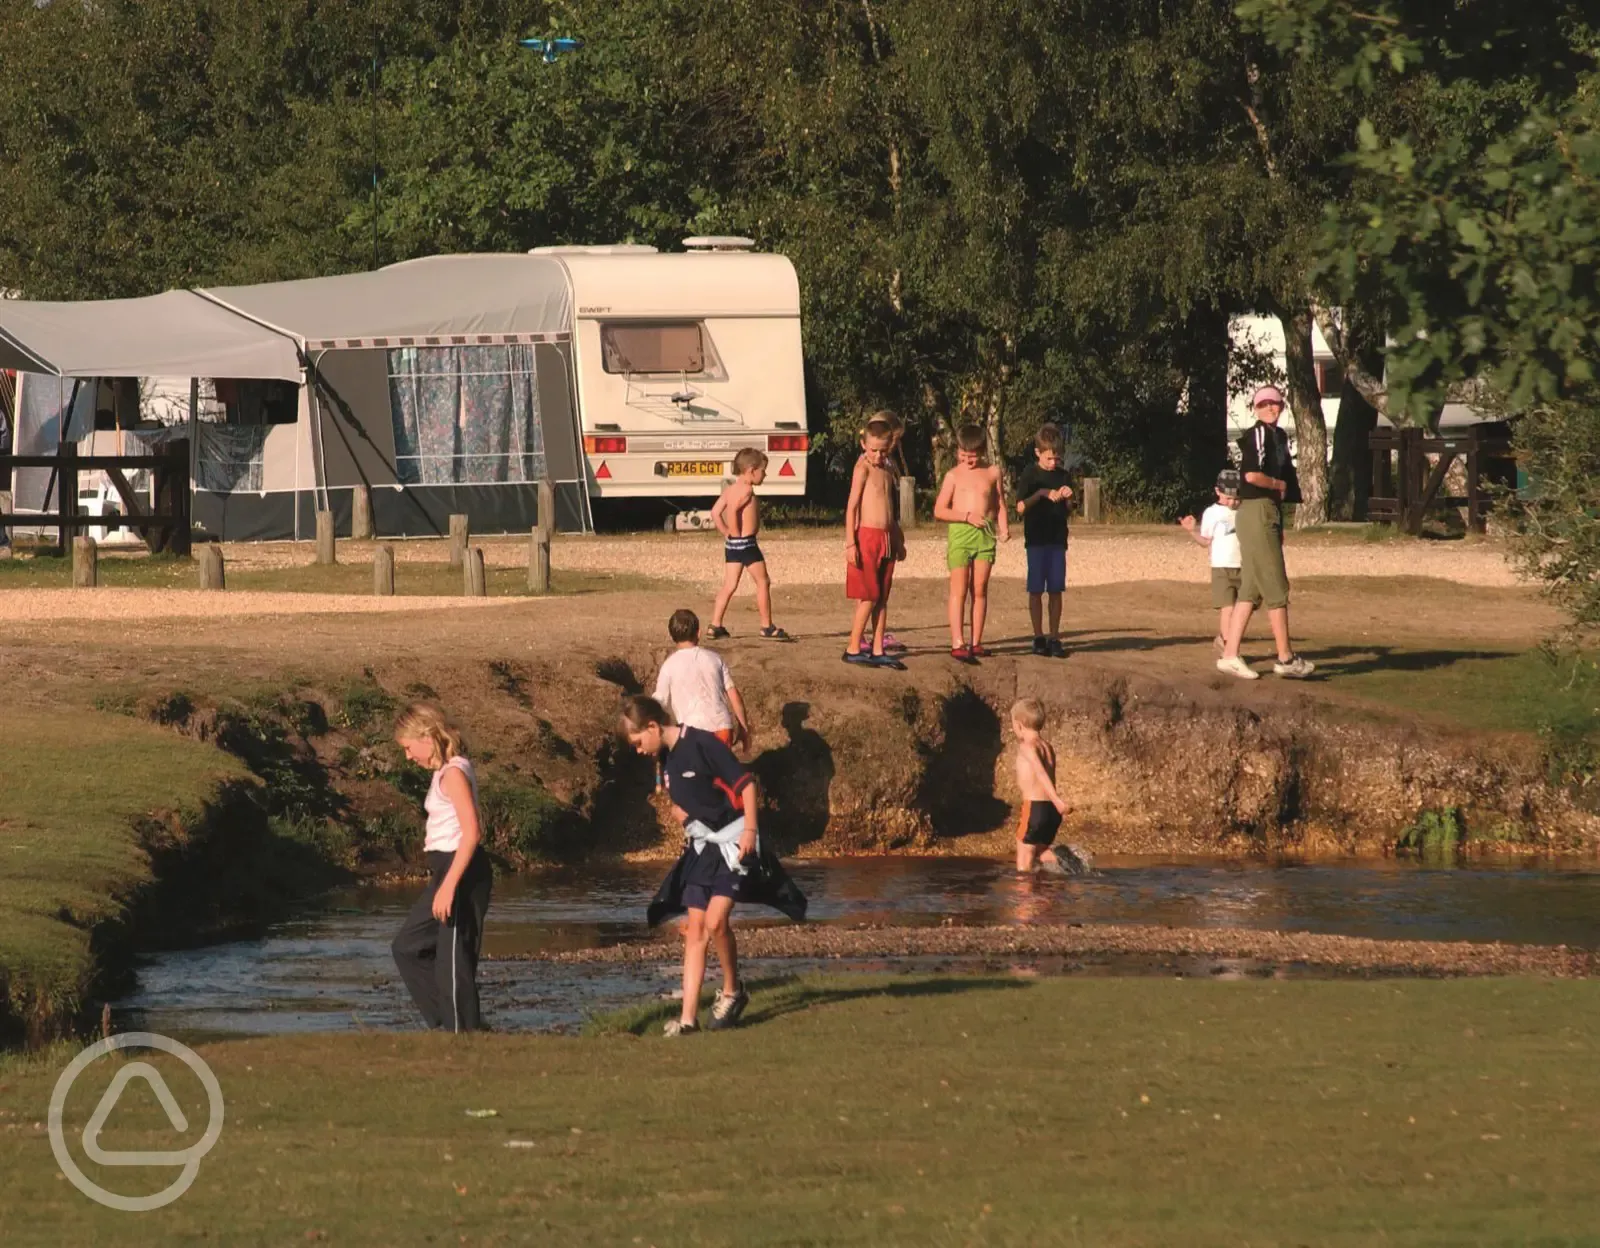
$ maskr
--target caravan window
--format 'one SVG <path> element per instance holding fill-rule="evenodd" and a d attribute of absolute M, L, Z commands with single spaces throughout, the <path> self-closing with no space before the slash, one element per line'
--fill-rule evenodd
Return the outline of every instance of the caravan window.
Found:
<path fill-rule="evenodd" d="M 697 322 L 658 322 L 654 323 L 607 323 L 600 326 L 604 372 L 613 374 L 698 373 L 705 371 L 705 352 L 701 325 Z"/>

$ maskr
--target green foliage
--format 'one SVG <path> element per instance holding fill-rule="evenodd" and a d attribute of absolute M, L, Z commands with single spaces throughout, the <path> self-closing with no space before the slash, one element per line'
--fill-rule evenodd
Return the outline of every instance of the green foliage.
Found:
<path fill-rule="evenodd" d="M 358 840 L 362 854 L 370 856 L 376 854 L 391 854 L 402 859 L 415 858 L 422 844 L 423 823 L 414 811 L 387 811 L 363 820 Z"/>
<path fill-rule="evenodd" d="M 519 864 L 546 861 L 571 849 L 581 828 L 581 822 L 573 811 L 537 785 L 497 777 L 480 784 L 479 806 L 486 846 L 492 851 Z"/>
<path fill-rule="evenodd" d="M 1365 99 L 1349 162 L 1359 176 L 1355 195 L 1328 205 L 1317 249 L 1316 280 L 1331 300 L 1382 307 L 1389 326 L 1385 376 L 1390 413 L 1397 419 L 1429 420 L 1456 386 L 1487 381 L 1504 393 L 1515 411 L 1567 396 L 1590 381 L 1600 326 L 1600 87 L 1593 7 L 1570 0 L 1490 0 L 1455 8 L 1445 22 L 1425 0 L 1241 0 L 1240 15 L 1279 47 L 1316 63 L 1342 65 L 1340 77 Z"/>
<path fill-rule="evenodd" d="M 215 721 L 215 739 L 218 746 L 242 760 L 264 783 L 263 799 L 268 814 L 295 822 L 333 817 L 340 813 L 343 804 L 314 755 L 291 740 L 291 730 L 280 704 L 274 702 L 267 706 L 232 705 L 219 708 Z"/>
<path fill-rule="evenodd" d="M 1461 810 L 1455 807 L 1446 807 L 1438 810 L 1425 810 L 1403 831 L 1396 844 L 1396 852 L 1417 854 L 1429 859 L 1449 859 L 1457 853 L 1467 837 Z"/>
<path fill-rule="evenodd" d="M 94 710 L 130 716 L 138 715 L 139 709 L 139 699 L 136 693 L 129 691 L 98 694 L 93 701 Z"/>
<path fill-rule="evenodd" d="M 1540 404 L 1516 425 L 1516 440 L 1520 461 L 1529 478 L 1529 487 L 1512 501 L 1512 553 L 1521 573 L 1542 586 L 1569 617 L 1573 639 L 1580 642 L 1600 625 L 1600 387 L 1588 384 L 1573 396 Z"/>
<path fill-rule="evenodd" d="M 800 271 L 819 499 L 848 471 L 862 414 L 889 405 L 907 420 L 909 466 L 928 485 L 944 466 L 954 425 L 978 420 L 1013 465 L 1042 421 L 1062 422 L 1113 506 L 1172 515 L 1201 498 L 1224 453 L 1227 316 L 1247 309 L 1301 317 L 1315 295 L 1381 311 L 1394 339 L 1387 363 L 1395 413 L 1422 416 L 1457 382 L 1492 376 L 1517 405 L 1562 398 L 1586 379 L 1597 341 L 1600 142 L 1590 20 L 1577 0 L 1478 0 L 1442 20 L 1426 0 L 1188 0 L 1064 6 L 1054 0 L 731 0 L 711 7 L 680 0 L 382 0 L 356 7 L 297 0 L 190 0 L 34 5 L 0 7 L 0 40 L 21 72 L 0 76 L 0 286 L 33 297 L 96 297 L 342 271 L 438 252 L 629 240 L 669 246 L 689 232 L 740 232 L 792 257 Z M 584 51 L 548 65 L 515 45 L 529 29 L 583 34 Z M 1305 463 L 1306 521 L 1320 520 L 1320 466 Z M 1290 388 L 1304 423 L 1319 411 L 1302 375 Z"/>
<path fill-rule="evenodd" d="M 1546 648 L 1544 660 L 1554 677 L 1550 694 L 1544 699 L 1538 727 L 1549 784 L 1568 788 L 1583 804 L 1592 806 L 1596 799 L 1595 782 L 1600 776 L 1600 666 L 1590 652 L 1564 650 L 1553 645 Z"/>
<path fill-rule="evenodd" d="M 390 723 L 399 706 L 399 701 L 380 686 L 368 670 L 361 680 L 352 682 L 341 690 L 336 720 L 341 727 L 370 736 L 387 737 Z"/>

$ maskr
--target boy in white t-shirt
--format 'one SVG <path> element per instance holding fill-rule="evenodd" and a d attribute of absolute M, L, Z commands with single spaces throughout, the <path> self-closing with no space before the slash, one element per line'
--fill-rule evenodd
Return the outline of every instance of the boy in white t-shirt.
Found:
<path fill-rule="evenodd" d="M 750 728 L 745 706 L 727 667 L 718 652 L 699 646 L 700 622 L 693 610 L 679 609 L 669 619 L 669 634 L 678 647 L 664 662 L 658 674 L 654 697 L 672 716 L 678 725 L 698 728 L 716 735 L 723 743 L 736 750 L 751 742 Z"/>
<path fill-rule="evenodd" d="M 1238 596 L 1241 580 L 1241 549 L 1235 526 L 1235 514 L 1239 505 L 1240 473 L 1232 468 L 1220 472 L 1215 486 L 1217 502 L 1207 508 L 1197 524 L 1193 516 L 1182 517 L 1180 524 L 1198 544 L 1209 548 L 1213 606 L 1219 610 L 1219 629 L 1213 645 L 1218 653 L 1222 651 L 1229 622 Z"/>

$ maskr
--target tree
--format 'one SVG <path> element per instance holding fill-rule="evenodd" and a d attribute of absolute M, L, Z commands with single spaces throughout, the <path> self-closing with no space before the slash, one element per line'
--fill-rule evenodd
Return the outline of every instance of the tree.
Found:
<path fill-rule="evenodd" d="M 1442 38 L 1422 8 L 1397 2 L 1357 8 L 1340 0 L 1247 0 L 1281 45 L 1344 56 L 1352 82 L 1370 91 L 1382 77 L 1413 77 L 1418 106 L 1402 131 L 1363 121 L 1353 161 L 1363 172 L 1363 195 L 1344 210 L 1330 209 L 1320 241 L 1319 277 L 1334 297 L 1355 293 L 1382 310 L 1390 328 L 1381 383 L 1369 368 L 1362 382 L 1394 418 L 1425 422 L 1453 390 L 1474 386 L 1479 403 L 1517 418 L 1516 439 L 1529 485 L 1513 506 L 1515 556 L 1526 574 L 1542 582 L 1581 636 L 1600 626 L 1600 502 L 1594 483 L 1600 468 L 1600 387 L 1593 364 L 1600 343 L 1600 38 L 1587 5 L 1480 3 Z"/>
<path fill-rule="evenodd" d="M 1488 378 L 1505 392 L 1513 408 L 1560 395 L 1570 385 L 1587 383 L 1600 328 L 1600 132 L 1597 128 L 1596 30 L 1586 4 L 1487 1 L 1462 8 L 1442 27 L 1432 6 L 1398 0 L 1370 5 L 1341 0 L 1241 0 L 1240 13 L 1286 51 L 1344 66 L 1338 77 L 1356 90 L 1364 113 L 1348 163 L 1361 174 L 1357 194 L 1329 205 L 1318 239 L 1315 279 L 1325 307 L 1356 300 L 1386 321 L 1389 337 L 1382 378 L 1363 368 L 1328 312 L 1320 320 L 1357 387 L 1374 406 L 1401 421 L 1428 422 L 1454 387 Z M 1398 93 L 1404 107 L 1378 106 Z"/>

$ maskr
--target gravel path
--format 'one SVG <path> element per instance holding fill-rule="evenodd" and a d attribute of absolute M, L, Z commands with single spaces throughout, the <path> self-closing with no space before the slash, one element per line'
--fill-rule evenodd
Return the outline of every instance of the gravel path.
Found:
<path fill-rule="evenodd" d="M 0 591 L 0 619 L 13 623 L 58 619 L 189 618 L 274 615 L 380 613 L 469 608 L 492 609 L 528 599 L 409 596 L 382 598 L 361 594 L 111 588 L 86 591 L 20 588 Z M 1362 541 L 1356 536 L 1290 538 L 1286 557 L 1291 577 L 1427 577 L 1473 586 L 1506 588 L 1520 583 L 1494 542 Z M 552 564 L 559 571 L 631 575 L 713 589 L 723 577 L 720 539 L 713 534 L 647 534 L 559 537 L 552 547 Z M 1082 587 L 1141 581 L 1209 582 L 1207 554 L 1178 529 L 1133 529 L 1080 529 L 1073 535 L 1069 558 L 1069 584 Z M 842 530 L 790 530 L 763 534 L 761 541 L 776 586 L 842 584 Z M 225 545 L 227 567 L 234 571 L 291 568 L 311 563 L 309 542 Z M 947 576 L 941 526 L 926 526 L 908 535 L 908 555 L 896 577 L 943 581 Z M 519 538 L 484 538 L 479 542 L 491 567 L 526 567 L 527 541 Z M 401 563 L 444 562 L 447 553 L 444 541 L 395 542 L 396 558 Z M 1020 578 L 1026 573 L 1021 535 L 1001 547 L 995 576 Z M 341 545 L 341 563 L 358 564 L 371 560 L 371 544 L 346 542 Z"/>
<path fill-rule="evenodd" d="M 1553 947 L 1457 942 L 1383 940 L 1309 933 L 1226 928 L 1173 928 L 1143 925 L 938 927 L 930 928 L 793 925 L 739 929 L 740 954 L 747 958 L 856 958 L 920 956 L 1185 955 L 1313 965 L 1339 969 L 1458 975 L 1536 974 L 1567 978 L 1593 976 L 1598 969 L 1596 955 L 1564 946 Z M 666 937 L 646 943 L 533 955 L 531 959 L 564 962 L 653 963 L 681 958 L 681 941 Z"/>

